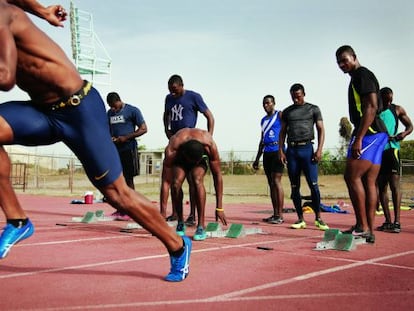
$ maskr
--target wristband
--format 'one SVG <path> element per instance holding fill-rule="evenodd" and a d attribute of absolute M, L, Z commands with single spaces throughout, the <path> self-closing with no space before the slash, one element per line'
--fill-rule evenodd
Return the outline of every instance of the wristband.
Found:
<path fill-rule="evenodd" d="M 224 212 L 224 209 L 222 208 L 216 208 L 216 211 L 220 212 Z"/>

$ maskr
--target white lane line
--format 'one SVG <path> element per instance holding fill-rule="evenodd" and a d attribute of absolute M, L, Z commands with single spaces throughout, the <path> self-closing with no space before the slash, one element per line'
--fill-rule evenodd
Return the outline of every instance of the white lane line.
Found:
<path fill-rule="evenodd" d="M 313 272 L 301 275 L 288 279 L 278 281 L 240 290 L 217 296 L 209 298 L 209 301 L 212 301 L 226 299 L 251 293 L 270 288 L 276 287 L 287 284 L 312 278 L 340 271 L 342 271 L 360 266 L 374 263 L 385 260 L 414 254 L 414 250 L 376 258 L 370 259 L 345 265 L 335 267 L 323 270 Z"/>
<path fill-rule="evenodd" d="M 124 263 L 137 261 L 167 257 L 169 255 L 165 254 L 163 255 L 158 255 L 138 257 L 127 259 L 108 261 L 81 265 L 62 267 L 49 269 L 45 269 L 34 271 L 8 274 L 4 275 L 0 275 L 0 279 L 14 278 L 19 277 L 26 277 L 32 275 L 36 275 L 45 273 L 58 272 L 62 271 L 82 269 L 101 266 L 107 265 Z"/>
<path fill-rule="evenodd" d="M 0 279 L 3 279 L 19 277 L 23 277 L 31 275 L 38 275 L 38 274 L 72 270 L 96 267 L 115 264 L 118 264 L 143 260 L 168 257 L 168 253 L 164 254 L 130 258 L 111 261 L 93 263 L 84 265 L 69 266 L 50 269 L 45 269 L 33 271 L 19 273 L 15 273 L 0 275 Z M 272 241 L 260 242 L 254 243 L 250 243 L 231 245 L 225 245 L 203 249 L 195 250 L 192 251 L 192 254 L 197 253 L 208 252 L 220 250 L 225 249 L 246 247 L 268 243 L 281 242 L 281 240 L 276 240 Z M 80 242 L 94 240 L 101 240 L 117 238 L 123 238 L 124 236 L 117 236 L 115 237 L 96 238 L 71 240 L 26 244 L 20 244 L 13 246 L 16 247 L 28 246 L 37 245 L 46 245 L 68 243 Z M 282 241 L 299 240 L 297 238 L 289 238 Z M 310 237 L 299 238 L 302 239 L 307 239 Z M 129 238 L 133 236 L 125 236 L 125 237 Z"/>
<path fill-rule="evenodd" d="M 30 275 L 36 275 L 44 273 L 90 268 L 108 265 L 125 263 L 150 259 L 154 259 L 168 257 L 167 253 L 163 254 L 123 259 L 93 263 L 89 264 L 63 267 L 18 273 L 15 273 L 0 275 L 0 279 L 3 279 L 19 277 L 24 277 Z M 328 259 L 332 259 L 338 261 L 351 261 L 352 263 L 348 265 L 331 268 L 326 271 L 314 272 L 312 274 L 320 275 L 347 269 L 358 266 L 370 263 L 373 264 L 379 261 L 389 259 L 408 254 L 414 253 L 414 251 L 410 251 L 404 253 L 396 254 L 368 260 L 362 262 L 348 259 L 329 257 L 329 258 L 321 256 L 321 258 Z M 249 247 L 262 244 L 278 243 L 293 240 L 309 239 L 309 237 L 303 237 L 301 238 L 290 238 L 281 240 L 265 241 L 231 245 L 223 245 L 204 249 L 194 250 L 193 249 L 192 254 L 197 253 L 208 252 L 234 248 Z M 46 244 L 56 244 L 77 242 L 81 242 L 91 240 L 100 240 L 116 238 L 122 238 L 124 237 L 115 237 L 97 238 L 48 242 L 43 242 Z M 310 274 L 306 274 L 303 276 L 299 276 L 293 279 L 283 280 L 263 286 L 267 286 L 271 287 L 275 286 L 279 286 L 278 283 L 285 284 L 298 280 L 302 277 L 312 275 Z M 414 268 L 394 266 L 390 265 L 391 267 L 398 268 L 408 269 L 410 270 Z M 24 244 L 20 245 L 16 245 L 13 247 L 24 246 Z M 128 238 L 130 236 L 124 236 Z M 29 245 L 34 245 L 34 243 Z"/>
<path fill-rule="evenodd" d="M 414 250 L 370 259 L 363 261 L 356 261 L 349 264 L 301 275 L 295 277 L 245 289 L 203 299 L 140 302 L 124 304 L 111 304 L 75 306 L 40 309 L 46 311 L 98 309 L 118 308 L 167 305 L 172 305 L 202 303 L 208 303 L 232 301 L 241 301 L 271 299 L 307 298 L 310 295 L 287 295 L 263 296 L 241 297 L 240 296 L 271 288 L 280 286 L 291 283 L 305 280 L 340 271 L 342 271 L 361 266 L 371 264 L 396 268 L 408 269 L 410 270 L 414 269 L 410 267 L 404 267 L 380 263 L 378 262 L 395 258 L 414 254 Z M 19 277 L 24 277 L 31 275 L 69 270 L 81 269 L 106 265 L 115 264 L 167 257 L 169 255 L 165 254 L 163 255 L 145 256 L 119 260 L 96 263 L 35 271 L 22 273 L 17 273 L 0 276 L 0 279 Z M 264 241 L 266 242 L 249 243 L 234 245 L 227 245 L 205 249 L 195 250 L 192 253 L 198 253 L 233 248 L 247 247 L 264 243 L 272 243 L 272 241 Z M 383 292 L 377 293 L 367 293 L 360 292 L 356 293 L 346 293 L 346 296 L 367 295 L 383 295 Z M 332 293 L 322 294 L 313 294 L 321 297 L 340 296 L 345 293 Z M 413 291 L 396 291 L 395 294 L 409 294 Z M 340 261 L 344 259 L 331 257 L 330 259 Z M 275 244 L 281 240 L 274 240 Z M 387 295 L 391 293 L 387 291 Z M 308 237 L 303 239 L 310 239 Z"/>
<path fill-rule="evenodd" d="M 65 240 L 59 241 L 59 240 L 47 242 L 26 243 L 22 244 L 18 244 L 14 246 L 12 248 L 19 247 L 40 246 L 45 245 L 53 245 L 58 244 L 75 243 L 81 242 L 96 241 L 105 241 L 103 240 L 117 239 L 130 238 L 133 236 L 114 236 L 112 237 L 103 237 L 89 238 L 77 239 Z"/>
<path fill-rule="evenodd" d="M 271 296 L 253 296 L 245 297 L 225 298 L 212 301 L 209 299 L 194 299 L 184 300 L 162 301 L 134 302 L 130 303 L 112 304 L 84 305 L 60 307 L 35 309 L 26 309 L 32 311 L 60 311 L 83 310 L 92 310 L 115 309 L 121 309 L 143 307 L 168 306 L 175 305 L 186 305 L 191 304 L 194 309 L 198 309 L 194 304 L 208 304 L 220 302 L 237 302 L 252 301 L 275 300 L 281 300 L 316 299 L 342 297 L 384 297 L 384 295 L 392 297 L 398 295 L 402 295 L 406 296 L 414 293 L 413 289 L 408 291 L 364 292 L 349 292 L 329 293 L 307 294 L 277 295 Z"/>

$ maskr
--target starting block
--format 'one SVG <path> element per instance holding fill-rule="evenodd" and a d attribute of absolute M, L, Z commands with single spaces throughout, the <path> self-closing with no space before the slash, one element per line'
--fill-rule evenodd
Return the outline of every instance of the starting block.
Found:
<path fill-rule="evenodd" d="M 125 227 L 124 228 L 124 229 L 129 230 L 138 229 L 142 229 L 142 226 L 137 223 L 133 222 L 128 222 L 130 223 L 127 223 Z"/>
<path fill-rule="evenodd" d="M 98 210 L 94 212 L 93 211 L 89 211 L 84 214 L 84 216 L 80 217 L 72 217 L 72 222 L 81 223 L 90 223 L 100 221 L 109 221 L 113 220 L 113 217 L 106 217 L 103 210 Z"/>
<path fill-rule="evenodd" d="M 246 228 L 241 224 L 231 224 L 228 230 L 223 230 L 220 224 L 215 222 L 207 223 L 206 230 L 205 228 L 207 238 L 218 238 L 222 237 L 233 238 L 237 238 L 253 234 L 259 234 L 263 233 L 262 228 Z M 135 229 L 142 229 L 142 226 L 134 222 L 128 222 L 125 227 L 120 230 L 123 232 L 130 232 Z M 177 221 L 170 221 L 172 222 L 167 222 L 170 227 L 174 227 L 177 225 Z"/>
<path fill-rule="evenodd" d="M 224 231 L 219 223 L 208 223 L 206 228 L 206 232 L 207 238 L 217 238 L 222 237 L 233 238 L 237 238 L 242 237 L 246 235 L 257 234 L 263 233 L 262 229 L 260 228 L 245 228 L 243 224 L 231 224 L 229 228 L 230 229 L 225 230 Z"/>
<path fill-rule="evenodd" d="M 125 227 L 122 228 L 121 231 L 126 232 L 128 232 L 137 229 L 142 229 L 143 227 L 137 223 L 135 222 L 128 222 Z M 177 225 L 177 221 L 168 221 L 167 224 L 171 227 L 173 227 Z"/>
<path fill-rule="evenodd" d="M 327 250 L 332 249 L 344 251 L 350 251 L 356 249 L 357 245 L 366 243 L 365 239 L 360 237 L 356 237 L 351 234 L 346 234 L 342 233 L 339 229 L 329 229 L 325 231 L 323 240 L 317 243 L 315 250 Z"/>

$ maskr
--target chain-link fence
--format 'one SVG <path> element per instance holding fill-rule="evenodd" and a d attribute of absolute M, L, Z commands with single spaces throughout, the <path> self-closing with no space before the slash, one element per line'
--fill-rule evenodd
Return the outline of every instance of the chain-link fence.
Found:
<path fill-rule="evenodd" d="M 20 189 L 26 192 L 53 195 L 78 195 L 91 190 L 96 191 L 86 176 L 79 160 L 73 156 L 49 156 L 24 153 L 9 153 L 12 163 L 11 181 L 16 190 Z M 262 197 L 269 197 L 269 191 L 262 166 L 257 171 L 253 169 L 252 164 L 256 152 L 244 152 L 240 153 L 232 152 L 222 152 L 222 159 L 221 163 L 222 171 L 225 181 L 224 194 L 229 196 Z M 342 197 L 348 196 L 346 187 L 342 176 L 345 166 L 345 161 L 322 161 L 319 166 L 320 174 L 320 183 L 322 196 L 329 198 Z M 161 175 L 161 170 L 152 168 L 146 166 L 155 164 L 150 161 L 142 161 L 141 166 L 141 175 L 135 178 L 135 182 L 139 191 L 153 198 L 158 200 Z M 407 201 L 414 197 L 414 160 L 402 160 L 401 183 L 403 199 Z M 282 180 L 284 184 L 285 195 L 287 199 L 291 193 L 286 171 Z M 214 194 L 214 185 L 209 175 L 205 181 L 207 193 Z M 239 160 L 242 158 L 246 158 L 246 154 L 252 160 Z"/>

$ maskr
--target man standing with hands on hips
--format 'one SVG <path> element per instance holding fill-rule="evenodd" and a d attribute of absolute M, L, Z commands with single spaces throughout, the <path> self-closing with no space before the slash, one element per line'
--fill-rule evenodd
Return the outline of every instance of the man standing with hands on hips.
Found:
<path fill-rule="evenodd" d="M 379 117 L 382 107 L 379 84 L 374 74 L 365 67 L 361 66 L 352 47 L 347 44 L 338 48 L 336 52 L 336 58 L 339 68 L 345 73 L 349 74 L 351 78 L 348 90 L 348 100 L 350 120 L 354 125 L 354 129 L 348 150 L 345 173 L 344 177 L 347 185 L 350 198 L 355 212 L 356 224 L 344 232 L 365 238 L 368 243 L 375 243 L 375 236 L 373 233 L 376 207 L 378 202 L 377 179 L 381 164 L 383 151 L 388 139 L 387 131 L 385 125 Z"/>
<path fill-rule="evenodd" d="M 379 198 L 385 217 L 385 222 L 376 229 L 382 231 L 398 233 L 401 231 L 400 217 L 401 205 L 401 198 L 402 196 L 400 184 L 401 163 L 400 154 L 400 142 L 413 131 L 413 125 L 405 109 L 401 106 L 393 103 L 393 91 L 388 87 L 382 87 L 380 92 L 383 103 L 383 110 L 380 115 L 387 129 L 389 137 L 388 141 L 383 152 L 381 166 L 377 181 L 379 190 Z M 392 222 L 389 205 L 388 184 L 392 195 L 392 200 L 394 211 L 394 222 Z M 398 127 L 400 121 L 405 127 L 404 131 L 398 132 Z"/>

